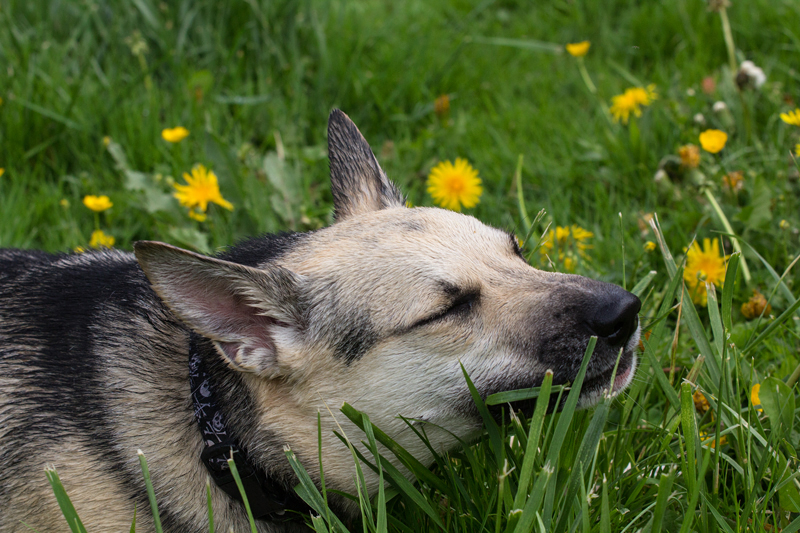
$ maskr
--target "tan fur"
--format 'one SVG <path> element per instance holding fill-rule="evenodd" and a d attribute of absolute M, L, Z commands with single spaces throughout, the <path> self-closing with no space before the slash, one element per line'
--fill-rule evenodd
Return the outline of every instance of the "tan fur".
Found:
<path fill-rule="evenodd" d="M 87 327 L 94 380 L 81 381 L 82 387 L 95 388 L 104 442 L 102 451 L 92 445 L 90 428 L 69 426 L 34 436 L 39 454 L 27 453 L 0 488 L 0 530 L 24 531 L 20 519 L 43 532 L 65 529 L 42 468 L 55 466 L 89 531 L 125 531 L 130 525 L 133 501 L 146 502 L 140 488 L 128 486 L 140 479 L 137 448 L 146 454 L 159 503 L 177 525 L 201 532 L 206 523 L 205 469 L 199 459 L 204 445 L 193 417 L 188 365 L 190 329 L 207 338 L 208 354 L 240 387 L 228 402 L 252 401 L 252 412 L 239 412 L 239 438 L 258 465 L 275 478 L 292 478 L 282 447 L 290 446 L 314 480 L 319 480 L 317 423 L 320 419 L 326 487 L 352 493 L 355 467 L 350 451 L 333 433 L 342 430 L 358 448 L 363 433 L 339 413 L 344 401 L 369 415 L 372 421 L 425 464 L 433 461 L 430 451 L 400 417 L 406 417 L 425 430 L 435 451 L 448 451 L 482 429 L 460 366 L 464 366 L 481 395 L 539 384 L 547 368 L 555 371 L 559 383 L 573 380 L 590 335 L 606 327 L 590 364 L 581 406 L 590 406 L 604 393 L 616 394 L 630 383 L 636 363 L 638 299 L 616 287 L 579 277 L 540 271 L 524 262 L 511 235 L 463 214 L 432 208 L 406 208 L 398 190 L 389 182 L 355 126 L 341 112 L 333 112 L 328 130 L 337 223 L 292 241 L 285 251 L 248 266 L 202 256 L 159 243 L 137 243 L 138 271 L 129 253 L 105 252 L 60 258 L 60 270 L 126 267 L 126 293 L 96 296 L 88 308 L 93 321 Z M 48 344 L 61 342 L 42 333 L 42 347 L 14 335 L 28 326 L 14 314 L 28 309 L 15 298 L 18 291 L 42 289 L 29 263 L 45 272 L 49 258 L 12 251 L 4 256 L 13 271 L 1 299 L 19 310 L 0 315 L 0 450 L 28 449 L 31 443 L 16 436 L 41 416 L 42 388 L 27 360 L 43 360 Z M 249 529 L 242 506 L 212 485 L 215 521 L 220 531 Z M 260 533 L 300 530 L 301 523 L 258 522 Z M 148 508 L 138 507 L 137 532 L 153 532 Z M 611 386 L 609 373 L 622 349 L 621 375 Z M 377 492 L 378 477 L 364 468 L 369 494 Z M 608 314 L 625 318 L 620 327 L 603 322 Z M 344 510 L 357 511 L 352 504 L 332 497 Z M 462 312 L 458 302 L 467 295 Z"/>

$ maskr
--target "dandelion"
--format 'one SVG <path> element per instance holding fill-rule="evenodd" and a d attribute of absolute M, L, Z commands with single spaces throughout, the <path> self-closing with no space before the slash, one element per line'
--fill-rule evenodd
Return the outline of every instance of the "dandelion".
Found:
<path fill-rule="evenodd" d="M 108 196 L 104 195 L 99 196 L 91 195 L 86 195 L 83 199 L 83 204 L 89 209 L 97 213 L 102 212 L 112 207 L 113 205 Z"/>
<path fill-rule="evenodd" d="M 763 315 L 769 315 L 772 310 L 771 306 L 767 301 L 764 295 L 754 288 L 753 294 L 748 301 L 741 306 L 741 312 L 745 319 L 750 320 L 757 318 Z"/>
<path fill-rule="evenodd" d="M 795 156 L 800 157 L 800 143 L 797 143 L 795 147 Z M 2 174 L 2 169 L 0 169 L 0 177 Z"/>
<path fill-rule="evenodd" d="M 66 209 L 70 207 L 70 202 L 66 198 L 62 198 L 59 202 L 60 206 Z"/>
<path fill-rule="evenodd" d="M 790 225 L 787 220 L 783 219 L 782 219 L 779 224 L 779 228 L 783 230 L 785 230 L 789 229 Z"/>
<path fill-rule="evenodd" d="M 717 101 L 713 104 L 712 109 L 715 113 L 719 113 L 723 112 L 728 109 L 727 108 L 727 104 L 723 101 Z"/>
<path fill-rule="evenodd" d="M 4 168 L 0 168 L 0 177 L 2 177 L 5 172 L 5 169 Z"/>
<path fill-rule="evenodd" d="M 449 112 L 450 108 L 450 99 L 447 94 L 443 94 L 436 98 L 434 104 L 434 111 L 436 115 L 440 118 L 446 117 Z"/>
<path fill-rule="evenodd" d="M 744 185 L 744 177 L 742 171 L 733 171 L 723 176 L 722 180 L 724 187 L 730 190 L 735 193 L 737 193 L 743 189 Z"/>
<path fill-rule="evenodd" d="M 644 245 L 644 250 L 649 253 L 650 252 L 654 252 L 657 247 L 656 243 L 652 241 L 646 241 Z"/>
<path fill-rule="evenodd" d="M 707 399 L 703 393 L 699 389 L 692 394 L 693 403 L 696 409 L 701 415 L 708 411 L 710 409 L 710 405 Z"/>
<path fill-rule="evenodd" d="M 576 43 L 570 43 L 565 46 L 567 52 L 574 57 L 581 57 L 585 56 L 588 52 L 591 45 L 590 41 L 584 41 Z"/>
<path fill-rule="evenodd" d="M 766 81 L 766 75 L 762 69 L 749 60 L 745 60 L 741 64 L 736 77 L 736 82 L 740 89 L 744 89 L 748 85 L 752 84 L 756 88 L 760 88 Z"/>
<path fill-rule="evenodd" d="M 104 147 L 106 147 L 106 148 L 110 145 L 112 140 L 110 136 L 104 136 L 102 140 Z"/>
<path fill-rule="evenodd" d="M 460 211 L 462 206 L 469 208 L 473 207 L 477 204 L 482 193 L 481 181 L 476 170 L 464 159 L 458 157 L 453 165 L 450 161 L 439 162 L 431 171 L 428 178 L 427 187 L 428 192 L 439 206 L 456 211 Z"/>
<path fill-rule="evenodd" d="M 189 136 L 189 131 L 185 128 L 181 126 L 173 128 L 167 128 L 162 131 L 162 138 L 166 141 L 172 143 L 177 143 Z"/>
<path fill-rule="evenodd" d="M 641 107 L 649 105 L 658 97 L 655 91 L 655 85 L 652 84 L 645 88 L 635 87 L 626 89 L 623 94 L 612 97 L 612 103 L 610 111 L 615 120 L 624 124 L 628 123 L 631 113 L 638 117 L 641 116 Z"/>
<path fill-rule="evenodd" d="M 707 291 L 705 283 L 712 283 L 721 288 L 725 278 L 726 262 L 730 256 L 721 256 L 719 250 L 719 242 L 716 238 L 712 241 L 706 237 L 703 241 L 703 248 L 695 241 L 687 252 L 686 264 L 683 276 L 692 296 L 694 303 L 703 306 L 707 306 Z"/>
<path fill-rule="evenodd" d="M 573 238 L 580 254 L 585 256 L 585 250 L 593 248 L 593 246 L 585 242 L 586 241 L 594 237 L 593 233 L 586 230 L 577 225 L 573 225 L 571 228 Z"/>
<path fill-rule="evenodd" d="M 698 434 L 702 444 L 708 444 L 713 449 L 715 449 L 718 443 L 721 446 L 727 444 L 727 436 L 721 436 L 718 441 L 714 439 L 712 435 L 704 431 L 702 431 Z M 711 440 L 711 442 L 707 443 L 708 440 Z"/>
<path fill-rule="evenodd" d="M 789 111 L 788 113 L 781 113 L 780 117 L 785 123 L 796 126 L 800 126 L 800 108 L 798 108 L 793 111 Z"/>
<path fill-rule="evenodd" d="M 206 213 L 209 203 L 214 203 L 228 210 L 233 210 L 234 206 L 222 197 L 219 189 L 217 177 L 213 171 L 207 170 L 205 166 L 199 164 L 192 168 L 191 175 L 184 173 L 183 177 L 188 185 L 172 184 L 176 191 L 173 195 L 179 201 L 181 205 L 190 209 L 190 216 L 198 221 L 197 215 Z M 193 217 L 192 212 L 196 213 Z"/>
<path fill-rule="evenodd" d="M 759 395 L 760 389 L 760 383 L 757 383 L 752 386 L 751 391 L 750 397 L 752 405 L 757 407 L 758 412 L 763 410 L 760 408 L 761 404 Z"/>
<path fill-rule="evenodd" d="M 700 162 L 700 149 L 695 145 L 689 144 L 679 148 L 679 156 L 681 160 L 681 165 L 686 169 L 693 169 L 698 167 Z"/>
<path fill-rule="evenodd" d="M 199 222 L 203 222 L 207 219 L 207 215 L 204 213 L 193 210 L 188 211 L 188 215 L 190 218 Z"/>
<path fill-rule="evenodd" d="M 709 129 L 699 134 L 699 140 L 702 148 L 706 151 L 715 154 L 721 151 L 727 142 L 728 136 L 725 132 L 715 129 Z"/>
<path fill-rule="evenodd" d="M 90 245 L 93 248 L 98 248 L 102 247 L 109 248 L 113 247 L 115 240 L 113 236 L 106 234 L 101 230 L 97 229 L 91 234 Z"/>

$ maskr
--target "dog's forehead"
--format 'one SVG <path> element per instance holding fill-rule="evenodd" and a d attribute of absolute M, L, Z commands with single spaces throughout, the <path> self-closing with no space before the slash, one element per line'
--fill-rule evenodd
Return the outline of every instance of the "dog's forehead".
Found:
<path fill-rule="evenodd" d="M 351 218 L 315 233 L 303 246 L 286 257 L 288 267 L 301 272 L 321 268 L 346 268 L 353 270 L 380 267 L 389 268 L 393 265 L 407 267 L 417 265 L 431 267 L 453 268 L 453 261 L 488 265 L 520 260 L 515 255 L 513 237 L 505 231 L 484 224 L 473 217 L 437 208 L 396 208 L 381 210 Z"/>

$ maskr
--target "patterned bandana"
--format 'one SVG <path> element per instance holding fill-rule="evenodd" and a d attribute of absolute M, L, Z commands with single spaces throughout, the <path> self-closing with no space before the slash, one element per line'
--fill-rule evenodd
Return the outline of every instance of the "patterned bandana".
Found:
<path fill-rule="evenodd" d="M 284 514 L 287 509 L 294 510 L 304 514 L 309 510 L 307 505 L 281 485 L 271 480 L 248 460 L 245 450 L 241 448 L 234 437 L 229 434 L 224 416 L 215 401 L 214 392 L 209 373 L 202 360 L 198 344 L 202 337 L 192 333 L 190 341 L 189 367 L 190 373 L 190 385 L 194 412 L 205 446 L 202 455 L 202 459 L 211 477 L 218 486 L 231 497 L 239 501 L 243 501 L 227 462 L 232 455 L 244 489 L 253 517 L 265 520 L 288 520 L 299 518 L 295 513 Z"/>

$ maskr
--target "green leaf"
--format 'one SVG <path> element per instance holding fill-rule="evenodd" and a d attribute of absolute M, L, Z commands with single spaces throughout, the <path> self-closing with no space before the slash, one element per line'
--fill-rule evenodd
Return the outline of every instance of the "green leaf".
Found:
<path fill-rule="evenodd" d="M 778 432 L 783 435 L 790 435 L 793 428 L 795 405 L 795 399 L 793 391 L 781 380 L 773 377 L 769 377 L 762 381 L 759 391 L 759 397 L 762 406 L 770 421 L 772 431 Z"/>

